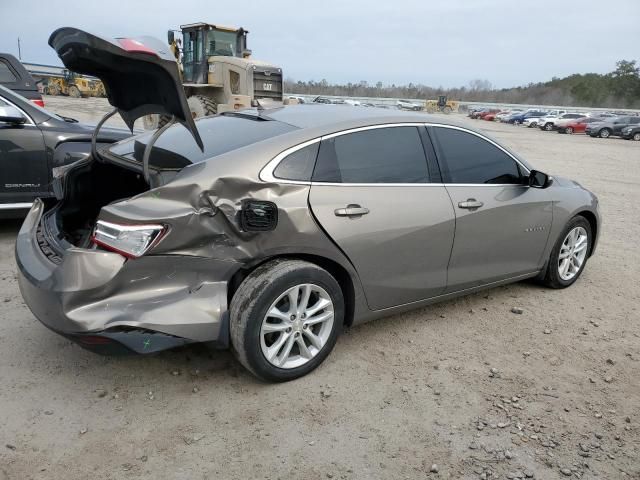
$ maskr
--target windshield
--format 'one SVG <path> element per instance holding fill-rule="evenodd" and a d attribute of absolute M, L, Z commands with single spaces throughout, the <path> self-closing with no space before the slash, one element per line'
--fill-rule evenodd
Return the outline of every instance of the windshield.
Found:
<path fill-rule="evenodd" d="M 207 56 L 219 55 L 222 56 L 238 56 L 237 47 L 237 32 L 210 30 L 207 35 Z"/>
<path fill-rule="evenodd" d="M 220 115 L 222 116 L 208 117 L 196 121 L 196 126 L 204 144 L 204 151 L 200 150 L 188 131 L 180 124 L 173 126 L 163 133 L 153 146 L 150 158 L 150 165 L 162 169 L 180 169 L 190 164 L 201 162 L 231 151 L 295 130 L 294 126 L 274 120 L 252 119 L 244 117 Z M 118 143 L 109 149 L 110 153 L 141 163 L 145 147 L 153 133 L 152 131 Z"/>

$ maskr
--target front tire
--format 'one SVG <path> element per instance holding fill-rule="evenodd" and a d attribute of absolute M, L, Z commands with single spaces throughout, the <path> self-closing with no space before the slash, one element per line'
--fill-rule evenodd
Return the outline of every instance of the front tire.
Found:
<path fill-rule="evenodd" d="M 600 138 L 609 138 L 611 133 L 609 129 L 605 128 L 604 128 L 600 130 L 598 135 L 599 135 Z"/>
<path fill-rule="evenodd" d="M 636 133 L 632 137 L 634 141 L 640 141 L 640 132 Z"/>
<path fill-rule="evenodd" d="M 242 283 L 232 298 L 230 308 L 230 324 L 231 340 L 234 351 L 241 364 L 258 377 L 266 381 L 281 382 L 296 379 L 309 373 L 322 363 L 334 347 L 344 321 L 344 299 L 341 288 L 333 276 L 315 264 L 294 259 L 277 259 L 259 266 Z"/>
<path fill-rule="evenodd" d="M 552 131 L 553 129 L 553 124 L 551 123 L 546 123 L 544 126 L 544 130 L 547 131 Z"/>
<path fill-rule="evenodd" d="M 581 275 L 586 265 L 593 243 L 591 224 L 583 216 L 576 216 L 570 220 L 560 235 L 551 253 L 542 283 L 548 287 L 556 289 L 565 288 L 573 284 Z"/>
<path fill-rule="evenodd" d="M 569 134 L 573 134 L 574 130 L 573 127 L 566 127 L 565 129 L 565 133 Z"/>

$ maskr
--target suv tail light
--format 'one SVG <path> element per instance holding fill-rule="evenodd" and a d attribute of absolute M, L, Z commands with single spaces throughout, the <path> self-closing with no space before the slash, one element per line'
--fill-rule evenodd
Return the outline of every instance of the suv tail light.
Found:
<path fill-rule="evenodd" d="M 92 238 L 93 243 L 100 246 L 129 258 L 137 258 L 142 256 L 153 246 L 158 243 L 166 231 L 166 227 L 162 225 L 120 225 L 99 220 L 96 224 Z"/>

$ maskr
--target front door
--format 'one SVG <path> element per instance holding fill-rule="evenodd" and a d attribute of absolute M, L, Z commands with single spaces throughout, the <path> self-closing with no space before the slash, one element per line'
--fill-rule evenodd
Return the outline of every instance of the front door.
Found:
<path fill-rule="evenodd" d="M 541 257 L 547 242 L 552 220 L 552 204 L 547 190 L 528 187 L 524 181 L 528 172 L 512 156 L 485 138 L 463 129 L 444 127 L 433 127 L 431 131 L 438 149 L 447 189 L 454 207 L 456 219 L 455 239 L 449 264 L 447 292 L 453 292 L 538 271 L 543 261 Z"/>
<path fill-rule="evenodd" d="M 49 178 L 49 173 L 42 134 L 39 129 L 27 115 L 21 111 L 25 117 L 27 123 L 21 124 L 16 124 L 0 121 L 0 208 L 10 208 L 11 205 L 33 201 L 36 197 L 44 195 L 48 192 Z M 11 105 L 0 97 L 0 107 Z"/>
<path fill-rule="evenodd" d="M 322 141 L 314 173 L 309 199 L 312 211 L 323 228 L 354 265 L 362 283 L 369 307 L 376 310 L 413 302 L 441 294 L 446 287 L 446 269 L 452 247 L 455 223 L 451 200 L 442 184 L 431 183 L 420 132 L 423 126 L 387 126 L 342 133 Z"/>

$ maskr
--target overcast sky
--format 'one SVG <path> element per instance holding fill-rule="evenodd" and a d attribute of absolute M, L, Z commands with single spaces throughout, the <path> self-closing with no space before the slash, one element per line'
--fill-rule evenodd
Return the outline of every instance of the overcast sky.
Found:
<path fill-rule="evenodd" d="M 244 27 L 250 31 L 248 42 L 254 57 L 280 65 L 286 76 L 297 80 L 326 79 L 330 82 L 381 81 L 385 84 L 421 83 L 426 85 L 450 87 L 466 85 L 473 79 L 487 79 L 496 87 L 521 85 L 575 73 L 612 71 L 618 59 L 640 59 L 640 0 L 575 0 L 566 2 L 555 0 L 518 1 L 514 0 L 400 0 L 388 1 L 324 0 L 311 2 L 286 0 L 209 1 L 205 0 L 118 0 L 63 2 L 48 0 L 0 0 L 0 50 L 17 54 L 17 37 L 21 39 L 23 60 L 36 63 L 61 64 L 47 42 L 50 33 L 60 26 L 74 26 L 105 36 L 152 35 L 164 40 L 168 28 L 199 21 Z"/>

